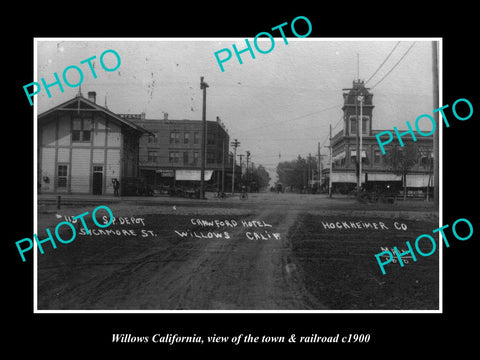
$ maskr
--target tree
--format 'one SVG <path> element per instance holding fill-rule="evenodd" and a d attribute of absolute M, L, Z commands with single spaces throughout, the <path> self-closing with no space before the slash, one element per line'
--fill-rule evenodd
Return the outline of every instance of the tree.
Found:
<path fill-rule="evenodd" d="M 385 155 L 385 160 L 386 164 L 390 166 L 390 170 L 394 172 L 397 175 L 401 175 L 404 186 L 404 200 L 406 200 L 407 188 L 406 178 L 408 174 L 412 168 L 418 161 L 418 148 L 415 143 L 411 142 L 406 144 L 402 147 L 395 145 L 388 149 Z"/>
<path fill-rule="evenodd" d="M 317 162 L 314 157 L 303 158 L 299 155 L 296 160 L 280 162 L 277 166 L 277 174 L 280 182 L 285 186 L 293 186 L 297 188 L 297 189 L 301 189 L 309 184 L 309 179 L 313 176 L 311 175 L 317 168 Z"/>
<path fill-rule="evenodd" d="M 428 168 L 428 172 L 429 176 L 427 186 L 426 197 L 427 201 L 429 200 L 431 184 L 432 180 L 433 172 L 434 168 L 433 163 L 433 157 L 432 148 L 427 146 L 421 147 L 423 146 L 419 146 L 418 149 L 419 154 L 419 158 L 421 161 L 421 165 Z M 423 161 L 427 161 L 426 165 Z"/>
<path fill-rule="evenodd" d="M 269 174 L 267 170 L 261 165 L 257 166 L 259 167 L 254 168 L 251 175 L 250 174 L 251 180 L 252 182 L 256 182 L 258 189 L 262 189 L 268 186 L 271 179 Z"/>

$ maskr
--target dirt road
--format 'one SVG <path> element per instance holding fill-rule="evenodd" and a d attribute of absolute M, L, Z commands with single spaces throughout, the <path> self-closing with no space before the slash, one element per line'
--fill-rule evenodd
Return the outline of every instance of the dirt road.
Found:
<path fill-rule="evenodd" d="M 116 234 L 104 235 L 97 232 L 90 235 L 81 235 L 71 244 L 63 245 L 39 255 L 38 280 L 38 309 L 99 310 L 319 310 L 328 308 L 320 296 L 314 296 L 306 287 L 304 266 L 299 263 L 292 250 L 296 235 L 291 233 L 296 226 L 300 215 L 306 212 L 306 202 L 312 201 L 313 209 L 318 203 L 304 197 L 273 197 L 274 201 L 266 201 L 267 197 L 252 197 L 248 201 L 238 202 L 233 207 L 224 202 L 202 207 L 201 201 L 193 204 L 180 203 L 176 206 L 158 204 L 114 209 L 115 215 L 119 217 L 109 229 L 114 230 Z M 89 228 L 95 228 L 92 222 L 87 222 Z M 328 203 L 324 202 L 321 208 L 328 207 Z"/>
<path fill-rule="evenodd" d="M 308 296 L 295 277 L 295 266 L 289 262 L 291 249 L 286 242 L 288 231 L 297 218 L 298 209 L 287 210 L 282 206 L 257 206 L 242 216 L 235 215 L 236 227 L 192 226 L 192 220 L 208 220 L 231 218 L 227 211 L 217 216 L 198 214 L 194 216 L 173 214 L 142 214 L 146 227 L 137 224 L 127 227 L 139 235 L 141 229 L 147 229 L 158 236 L 145 238 L 122 236 L 83 236 L 71 244 L 40 256 L 39 279 L 39 308 L 80 309 L 193 309 L 204 310 L 241 309 L 245 310 L 262 309 L 309 309 Z M 196 238 L 207 234 L 209 229 L 221 235 L 227 230 L 230 238 Z M 175 229 L 184 230 L 186 226 L 195 233 L 194 237 L 182 238 L 175 233 Z M 249 223 L 252 219 L 259 222 Z M 259 228 L 256 224 L 265 225 Z"/>

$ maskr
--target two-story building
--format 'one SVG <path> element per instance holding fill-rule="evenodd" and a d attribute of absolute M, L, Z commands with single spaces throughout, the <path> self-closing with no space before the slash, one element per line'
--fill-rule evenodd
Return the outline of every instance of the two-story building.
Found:
<path fill-rule="evenodd" d="M 343 94 L 344 102 L 342 109 L 344 113 L 343 120 L 343 129 L 332 137 L 331 141 L 332 151 L 333 170 L 331 175 L 332 181 L 332 187 L 334 191 L 346 192 L 355 188 L 359 182 L 357 176 L 359 165 L 356 154 L 361 154 L 362 167 L 361 176 L 361 183 L 374 182 L 396 183 L 402 187 L 406 186 L 411 194 L 422 192 L 428 187 L 433 186 L 433 135 L 425 137 L 418 135 L 416 143 L 418 160 L 408 171 L 405 184 L 402 176 L 394 171 L 388 162 L 387 156 L 382 154 L 375 135 L 384 130 L 372 130 L 373 100 L 373 94 L 366 89 L 363 81 L 354 81 L 351 89 Z M 408 135 L 401 139 L 407 144 L 412 143 L 413 139 Z M 363 96 L 361 111 L 358 96 Z M 361 123 L 356 122 L 362 112 Z M 393 140 L 390 146 L 386 146 L 387 153 L 394 142 Z M 360 150 L 360 130 L 362 145 Z M 330 170 L 323 171 L 328 174 Z"/>
<path fill-rule="evenodd" d="M 92 194 L 97 195 L 114 193 L 112 180 L 117 179 L 120 183 L 120 193 L 122 193 L 122 185 L 125 179 L 139 176 L 139 140 L 142 135 L 149 132 L 140 126 L 124 118 L 97 104 L 95 92 L 88 92 L 88 100 L 79 93 L 76 97 L 38 115 L 38 184 L 40 193 Z"/>

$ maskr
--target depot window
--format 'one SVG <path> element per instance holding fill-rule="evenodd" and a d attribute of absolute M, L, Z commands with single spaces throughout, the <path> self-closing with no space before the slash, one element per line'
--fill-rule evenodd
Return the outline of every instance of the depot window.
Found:
<path fill-rule="evenodd" d="M 57 170 L 57 188 L 63 188 L 63 189 L 67 187 L 68 173 L 68 165 L 58 165 Z"/>
<path fill-rule="evenodd" d="M 73 118 L 72 131 L 72 141 L 79 142 L 90 142 L 91 140 L 91 132 L 93 129 L 93 121 L 90 119 Z"/>

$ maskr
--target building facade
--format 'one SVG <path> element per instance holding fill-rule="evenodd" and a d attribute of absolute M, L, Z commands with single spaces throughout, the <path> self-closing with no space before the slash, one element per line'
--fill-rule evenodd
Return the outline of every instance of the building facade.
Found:
<path fill-rule="evenodd" d="M 114 194 L 112 180 L 117 179 L 120 183 L 120 193 L 123 193 L 123 183 L 129 179 L 137 177 L 139 173 L 139 139 L 147 131 L 141 127 L 96 104 L 96 92 L 88 92 L 88 100 L 80 94 L 68 101 L 38 115 L 38 185 L 40 193 L 95 194 L 93 195 Z"/>
<path fill-rule="evenodd" d="M 359 165 L 357 154 L 361 154 L 362 168 L 361 183 L 370 182 L 396 183 L 402 187 L 406 186 L 410 194 L 420 195 L 429 187 L 433 186 L 433 135 L 425 137 L 417 136 L 416 146 L 417 158 L 414 165 L 409 168 L 406 178 L 393 169 L 387 155 L 383 155 L 381 151 L 375 135 L 384 130 L 372 130 L 373 110 L 373 95 L 365 87 L 363 81 L 353 81 L 353 88 L 343 94 L 344 102 L 342 109 L 344 113 L 343 120 L 343 129 L 332 137 L 331 141 L 332 151 L 333 170 L 331 175 L 332 181 L 332 187 L 334 191 L 347 192 L 355 188 L 359 182 L 357 176 Z M 401 150 L 395 138 L 390 144 L 385 147 L 387 154 L 395 146 Z M 409 135 L 402 137 L 406 147 L 413 142 L 413 138 Z M 358 96 L 363 96 L 362 108 L 360 111 L 360 103 Z M 362 135 L 362 147 L 360 150 L 360 130 Z M 356 120 L 360 118 L 360 112 L 362 112 L 361 124 Z M 329 175 L 329 170 L 325 170 L 326 174 Z"/>
<path fill-rule="evenodd" d="M 167 113 L 163 119 L 146 119 L 144 114 L 124 114 L 123 118 L 133 121 L 138 125 L 148 130 L 151 134 L 144 135 L 140 140 L 139 160 L 140 176 L 146 179 L 147 183 L 154 188 L 177 186 L 184 186 L 195 187 L 199 185 L 201 169 L 202 120 L 170 120 Z M 229 154 L 229 135 L 223 123 L 217 117 L 217 121 L 206 121 L 206 139 L 205 172 L 204 180 L 211 191 L 221 187 L 222 177 L 226 184 L 231 182 L 232 166 Z"/>

